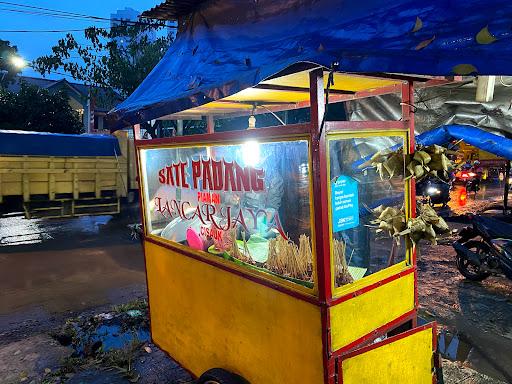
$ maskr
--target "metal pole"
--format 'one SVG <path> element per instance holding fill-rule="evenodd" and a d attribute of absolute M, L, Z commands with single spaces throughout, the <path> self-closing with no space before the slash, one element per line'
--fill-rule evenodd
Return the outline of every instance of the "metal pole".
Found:
<path fill-rule="evenodd" d="M 503 204 L 504 214 L 508 214 L 508 199 L 510 184 L 510 180 L 509 182 L 510 177 L 511 165 L 511 161 L 507 159 L 505 174 L 504 193 L 504 200 Z"/>
<path fill-rule="evenodd" d="M 177 120 L 177 128 L 176 135 L 179 136 L 183 136 L 183 120 Z"/>

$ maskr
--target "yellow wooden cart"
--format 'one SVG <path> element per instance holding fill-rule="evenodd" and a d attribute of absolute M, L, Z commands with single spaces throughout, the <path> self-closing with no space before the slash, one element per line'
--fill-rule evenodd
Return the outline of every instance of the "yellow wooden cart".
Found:
<path fill-rule="evenodd" d="M 167 119 L 208 118 L 208 132 L 204 134 L 141 141 L 140 126 L 135 126 L 136 147 L 139 165 L 141 202 L 145 230 L 144 245 L 153 341 L 204 383 L 238 383 L 247 381 L 256 384 L 311 383 L 436 383 L 436 323 L 418 325 L 417 273 L 415 251 L 410 242 L 379 236 L 370 225 L 376 206 L 405 207 L 407 219 L 415 215 L 414 184 L 401 177 L 381 180 L 375 169 L 364 164 L 376 151 L 403 147 L 405 154 L 414 151 L 414 112 L 411 104 L 414 81 L 421 87 L 442 84 L 449 80 L 388 75 L 372 76 L 333 72 L 328 98 L 329 104 L 390 93 L 401 94 L 402 115 L 398 121 L 325 121 L 324 116 L 328 70 L 317 68 L 286 72 L 228 97 L 170 115 Z M 298 108 L 310 108 L 310 122 L 252 129 L 259 114 Z M 248 115 L 247 129 L 228 132 L 214 132 L 215 118 Z"/>

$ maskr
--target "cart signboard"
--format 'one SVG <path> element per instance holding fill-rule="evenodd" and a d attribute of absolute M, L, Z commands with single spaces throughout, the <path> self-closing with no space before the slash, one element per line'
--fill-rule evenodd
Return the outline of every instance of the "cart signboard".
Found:
<path fill-rule="evenodd" d="M 332 184 L 331 196 L 332 200 L 333 231 L 337 232 L 359 226 L 359 213 L 358 190 L 358 184 L 356 180 L 348 176 L 340 175 Z"/>

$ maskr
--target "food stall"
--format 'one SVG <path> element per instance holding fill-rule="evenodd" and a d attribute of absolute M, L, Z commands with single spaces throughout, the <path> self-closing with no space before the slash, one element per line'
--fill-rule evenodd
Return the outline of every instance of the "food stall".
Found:
<path fill-rule="evenodd" d="M 488 57 L 483 50 L 468 64 L 460 63 L 459 35 L 482 29 L 479 18 L 461 19 L 460 14 L 437 3 L 428 9 L 402 0 L 409 10 L 405 14 L 371 2 L 343 8 L 336 1 L 222 2 L 169 0 L 144 14 L 151 18 L 177 21 L 179 35 L 167 54 L 136 91 L 111 114 L 121 124 L 134 124 L 139 172 L 152 340 L 203 383 L 251 383 L 255 384 L 310 383 L 436 383 L 440 366 L 436 351 L 436 324 L 418 324 L 418 290 L 415 246 L 409 237 L 375 228 L 376 219 L 393 211 L 396 227 L 406 227 L 416 213 L 414 178 L 405 177 L 405 159 L 414 152 L 414 87 L 436 86 L 460 80 L 456 75 L 487 69 Z M 329 121 L 327 110 L 334 103 L 389 94 L 400 94 L 401 115 L 390 121 Z M 208 131 L 203 134 L 141 140 L 139 123 L 155 119 L 183 120 L 206 119 Z M 308 123 L 284 124 L 276 113 L 303 108 L 309 112 Z M 217 131 L 215 121 L 243 116 L 248 119 L 235 131 Z M 391 149 L 399 154 L 375 165 L 366 160 Z M 276 126 L 257 127 L 260 114 L 274 114 Z M 426 47 L 438 45 L 450 55 L 430 55 Z M 463 31 L 445 28 L 448 22 L 457 25 L 467 22 Z M 426 23 L 422 21 L 431 14 L 442 15 Z M 431 28 L 439 32 L 439 37 L 431 38 Z"/>
<path fill-rule="evenodd" d="M 310 123 L 258 128 L 250 128 L 253 110 L 249 110 L 248 129 L 230 132 L 211 132 L 200 135 L 136 141 L 139 165 L 145 233 L 145 250 L 153 340 L 198 377 L 210 368 L 219 367 L 238 374 L 253 383 L 319 382 L 378 382 L 384 376 L 405 383 L 429 383 L 433 381 L 436 343 L 435 324 L 417 325 L 417 275 L 414 248 L 410 242 L 379 235 L 371 226 L 373 211 L 380 206 L 405 207 L 408 218 L 415 214 L 412 182 L 401 177 L 381 179 L 374 167 L 356 167 L 357 162 L 376 151 L 400 145 L 410 151 L 414 149 L 412 115 L 408 100 L 412 92 L 412 82 L 335 74 L 334 84 L 346 85 L 351 78 L 356 86 L 367 81 L 376 93 L 383 89 L 402 91 L 404 103 L 403 120 L 372 122 L 322 121 L 326 70 L 316 69 L 275 78 L 273 84 L 286 83 L 290 76 L 311 82 L 309 97 L 312 119 Z M 210 107 L 213 114 L 220 113 L 213 103 L 200 108 L 200 114 Z"/>

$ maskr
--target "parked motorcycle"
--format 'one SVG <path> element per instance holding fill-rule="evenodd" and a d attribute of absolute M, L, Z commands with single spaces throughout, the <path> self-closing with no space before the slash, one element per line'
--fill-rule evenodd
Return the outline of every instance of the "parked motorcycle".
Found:
<path fill-rule="evenodd" d="M 468 193 L 473 192 L 476 194 L 480 189 L 480 177 L 477 176 L 473 178 L 466 181 L 466 186 L 465 186 L 467 194 Z"/>
<path fill-rule="evenodd" d="M 447 182 L 436 178 L 428 178 L 416 184 L 416 195 L 421 196 L 428 201 L 430 205 L 441 204 L 445 207 L 450 200 L 450 190 L 452 186 L 451 182 Z"/>
<path fill-rule="evenodd" d="M 477 281 L 481 281 L 492 275 L 499 275 L 503 274 L 507 277 L 512 280 L 512 224 L 493 218 L 483 216 L 475 215 L 471 216 L 472 226 L 466 227 L 459 232 L 460 238 L 453 245 L 457 254 L 456 259 L 458 268 L 461 274 L 470 280 Z"/>

